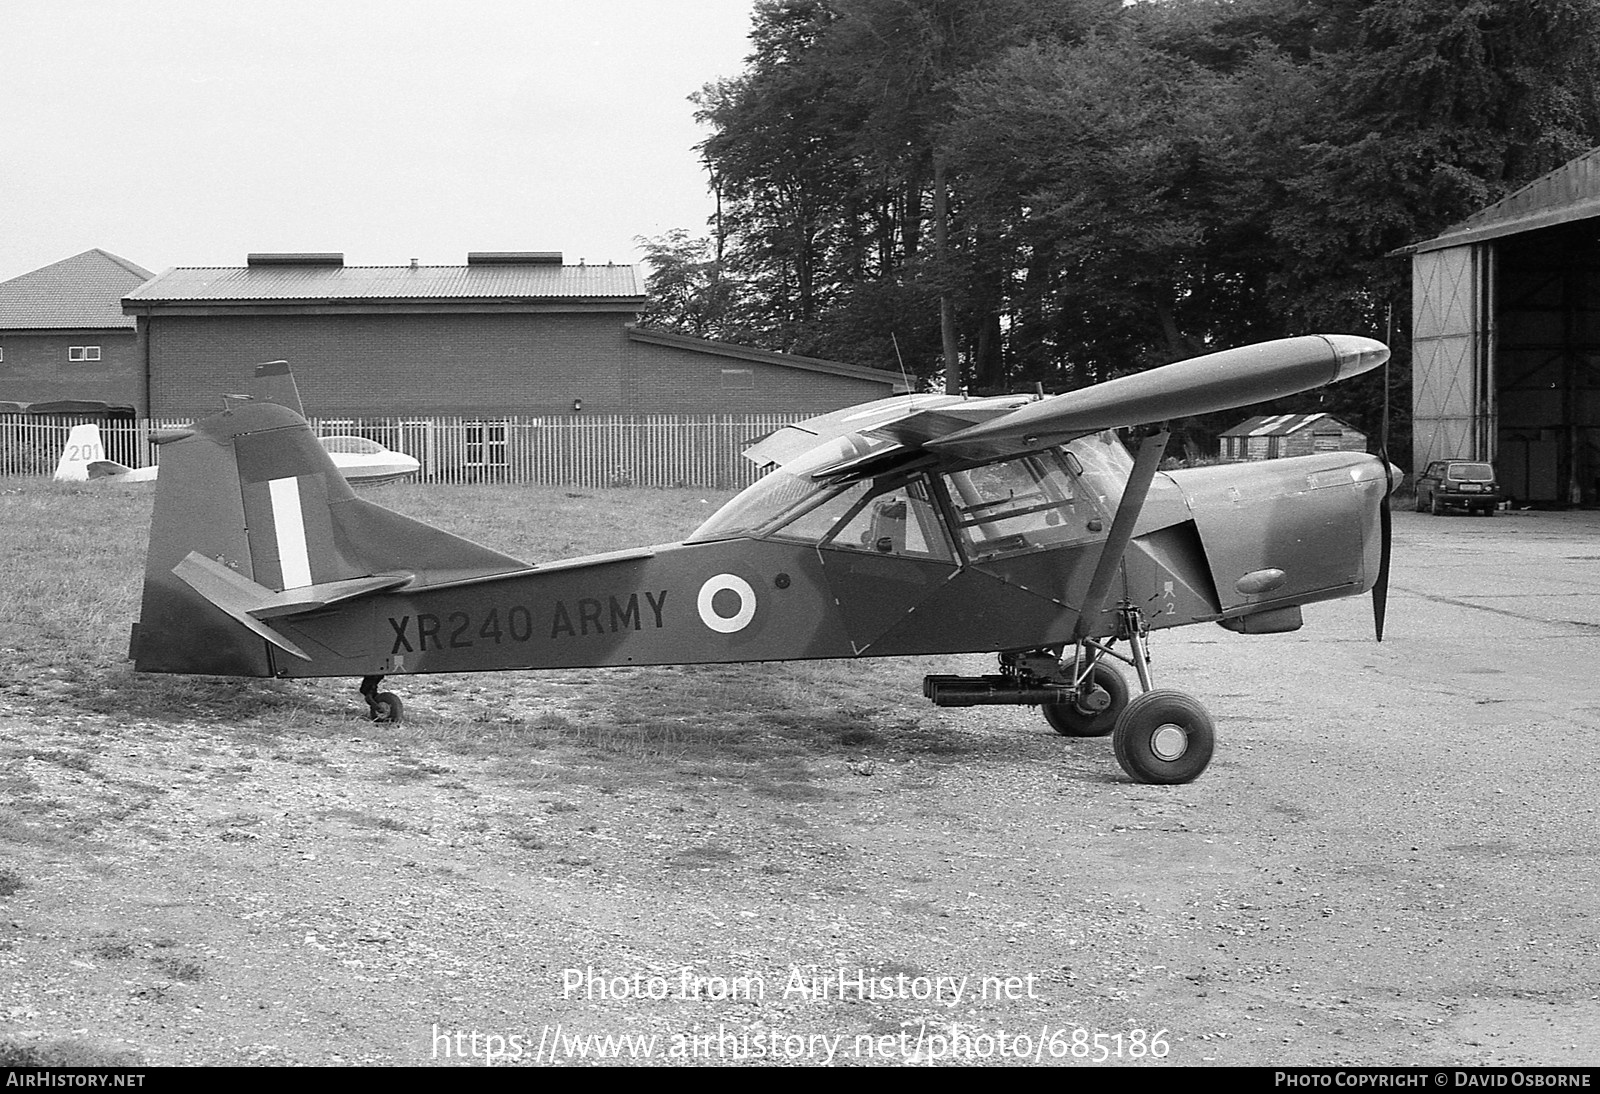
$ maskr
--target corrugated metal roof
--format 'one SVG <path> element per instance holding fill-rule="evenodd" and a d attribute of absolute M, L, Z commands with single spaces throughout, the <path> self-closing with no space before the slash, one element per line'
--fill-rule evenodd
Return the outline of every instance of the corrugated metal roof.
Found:
<path fill-rule="evenodd" d="M 114 254 L 96 248 L 0 283 L 0 329 L 18 330 L 59 329 L 134 329 L 134 318 L 124 315 L 119 302 L 124 295 L 153 276 L 150 272 Z"/>
<path fill-rule="evenodd" d="M 1406 253 L 1425 252 L 1492 239 L 1600 216 L 1600 148 L 1596 148 L 1539 178 L 1450 228 L 1433 239 L 1405 248 Z"/>
<path fill-rule="evenodd" d="M 1291 434 L 1326 419 L 1330 426 L 1336 426 L 1343 430 L 1350 430 L 1350 426 L 1326 412 L 1307 414 L 1293 414 L 1263 415 L 1250 418 L 1223 432 L 1218 436 L 1282 436 Z"/>
<path fill-rule="evenodd" d="M 645 295 L 640 277 L 631 265 L 612 265 L 494 264 L 459 266 L 384 266 L 268 265 L 210 268 L 174 268 L 163 273 L 126 296 L 129 304 L 252 302 L 457 300 L 642 300 Z"/>
<path fill-rule="evenodd" d="M 765 350 L 660 330 L 629 325 L 627 331 L 631 340 L 728 357 L 733 359 L 845 376 L 888 385 L 894 394 L 910 391 L 908 381 L 898 373 L 843 362 Z"/>

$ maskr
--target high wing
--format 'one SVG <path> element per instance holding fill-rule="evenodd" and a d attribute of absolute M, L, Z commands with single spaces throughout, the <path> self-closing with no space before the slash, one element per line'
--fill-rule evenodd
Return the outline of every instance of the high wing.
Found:
<path fill-rule="evenodd" d="M 744 455 L 761 464 L 787 465 L 830 444 L 836 448 L 809 470 L 817 478 L 864 476 L 924 452 L 953 461 L 978 462 L 1044 450 L 1099 431 L 1245 406 L 1309 390 L 1373 369 L 1388 359 L 1388 348 L 1376 340 L 1351 335 L 1311 335 L 1259 343 L 1177 362 L 1084 389 L 1045 398 L 1014 396 L 970 400 L 948 395 L 901 396 L 811 419 L 775 432 L 747 449 Z"/>

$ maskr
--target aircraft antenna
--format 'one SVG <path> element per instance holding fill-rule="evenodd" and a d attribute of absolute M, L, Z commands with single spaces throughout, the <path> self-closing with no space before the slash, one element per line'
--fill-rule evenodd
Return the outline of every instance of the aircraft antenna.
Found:
<path fill-rule="evenodd" d="M 897 337 L 895 333 L 891 330 L 891 338 L 903 380 L 906 385 L 908 399 L 914 393 L 914 389 L 908 375 L 898 343 Z"/>

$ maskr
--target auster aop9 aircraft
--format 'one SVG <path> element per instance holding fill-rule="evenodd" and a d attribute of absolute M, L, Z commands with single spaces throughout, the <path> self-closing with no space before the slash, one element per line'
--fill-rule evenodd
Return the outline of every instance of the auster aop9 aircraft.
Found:
<path fill-rule="evenodd" d="M 1204 771 L 1214 748 L 1211 717 L 1191 696 L 1151 686 L 1148 630 L 1209 621 L 1248 634 L 1297 630 L 1303 604 L 1372 591 L 1380 639 L 1389 552 L 1388 497 L 1400 474 L 1374 455 L 1334 452 L 1257 463 L 1157 473 L 1167 434 L 1145 438 L 1134 460 L 1109 430 L 1257 403 L 1365 372 L 1387 360 L 1388 348 L 1368 338 L 1318 335 L 1287 339 L 1201 356 L 1056 397 L 909 395 L 868 403 L 777 430 L 745 451 L 771 470 L 681 543 L 531 565 L 357 498 L 309 430 L 287 370 L 257 377 L 252 399 L 158 439 L 163 448 L 141 610 L 130 648 L 138 671 L 270 677 L 355 676 L 374 720 L 399 720 L 401 700 L 377 686 L 389 674 L 998 652 L 998 672 L 984 676 L 928 675 L 923 691 L 936 705 L 1038 704 L 1052 728 L 1066 736 L 1112 736 L 1116 758 L 1136 781 L 1185 783 Z M 1133 699 L 1115 660 L 1132 666 L 1142 691 Z"/>

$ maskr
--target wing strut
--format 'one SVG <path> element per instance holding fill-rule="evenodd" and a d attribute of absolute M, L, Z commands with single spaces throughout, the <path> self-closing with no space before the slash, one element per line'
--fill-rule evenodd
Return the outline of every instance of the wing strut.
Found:
<path fill-rule="evenodd" d="M 1135 463 L 1127 481 L 1107 540 L 1104 545 L 1078 617 L 1075 641 L 1088 637 L 1094 619 L 1100 612 L 1133 534 L 1136 523 L 1171 434 L 1164 431 L 1145 438 L 1141 443 Z"/>

